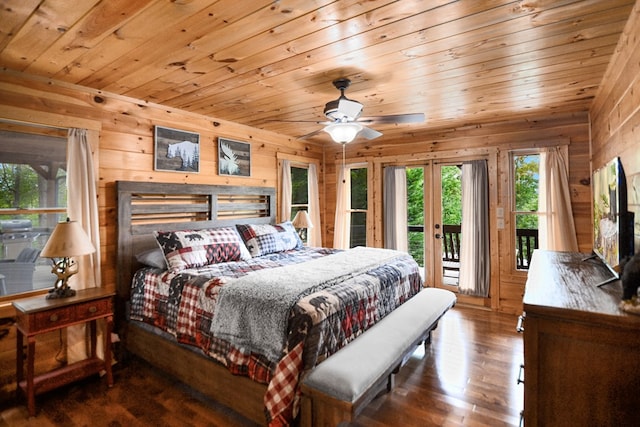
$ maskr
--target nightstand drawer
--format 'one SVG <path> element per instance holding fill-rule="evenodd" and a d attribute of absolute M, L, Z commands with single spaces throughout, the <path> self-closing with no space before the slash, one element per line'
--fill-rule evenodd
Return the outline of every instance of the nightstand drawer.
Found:
<path fill-rule="evenodd" d="M 91 318 L 95 316 L 102 316 L 107 315 L 112 313 L 111 303 L 111 299 L 103 299 L 80 304 L 76 306 L 76 320 L 79 321 Z"/>
<path fill-rule="evenodd" d="M 46 329 L 58 327 L 59 325 L 71 323 L 75 320 L 75 307 L 65 307 L 63 308 L 59 308 L 55 310 L 51 310 L 38 313 L 35 313 L 34 318 L 34 328 L 30 331 L 31 333 Z"/>

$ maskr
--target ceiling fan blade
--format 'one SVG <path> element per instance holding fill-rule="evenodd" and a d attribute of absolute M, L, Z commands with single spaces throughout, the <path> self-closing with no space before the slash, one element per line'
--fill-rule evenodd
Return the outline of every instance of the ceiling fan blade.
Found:
<path fill-rule="evenodd" d="M 269 119 L 264 121 L 269 123 L 273 122 L 286 123 L 310 123 L 321 124 L 330 123 L 325 121 L 309 120 L 284 120 Z"/>
<path fill-rule="evenodd" d="M 324 131 L 324 129 L 320 129 L 315 131 L 314 131 L 304 135 L 299 136 L 295 139 L 301 140 L 309 138 L 318 134 L 319 134 Z"/>
<path fill-rule="evenodd" d="M 412 113 L 410 114 L 402 114 L 394 115 L 376 116 L 364 117 L 358 120 L 358 122 L 363 123 L 393 124 L 420 123 L 425 122 L 425 117 L 424 113 Z"/>
<path fill-rule="evenodd" d="M 365 138 L 369 140 L 382 136 L 382 133 L 367 127 L 363 127 L 363 129 L 357 135 Z"/>
<path fill-rule="evenodd" d="M 340 99 L 338 106 L 338 112 L 346 117 L 350 120 L 354 120 L 358 118 L 362 110 L 363 106 L 359 102 L 346 99 Z"/>

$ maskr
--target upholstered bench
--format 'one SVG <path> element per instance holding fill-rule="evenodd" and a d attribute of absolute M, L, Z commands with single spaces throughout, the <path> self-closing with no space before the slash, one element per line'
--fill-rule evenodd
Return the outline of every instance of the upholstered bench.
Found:
<path fill-rule="evenodd" d="M 336 426 L 343 421 L 350 421 L 370 402 L 385 389 L 389 391 L 393 386 L 393 376 L 421 342 L 430 343 L 430 333 L 437 325 L 438 321 L 456 302 L 455 294 L 446 290 L 434 288 L 426 288 L 384 318 L 365 333 L 321 363 L 302 379 L 301 385 L 303 412 L 306 416 L 301 421 L 301 426 Z"/>

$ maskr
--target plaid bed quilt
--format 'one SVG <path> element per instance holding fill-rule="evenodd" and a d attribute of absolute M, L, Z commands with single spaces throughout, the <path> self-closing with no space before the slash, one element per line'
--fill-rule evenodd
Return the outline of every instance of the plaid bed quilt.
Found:
<path fill-rule="evenodd" d="M 288 426 L 297 415 L 298 399 L 298 382 L 301 375 L 347 344 L 420 290 L 422 283 L 417 264 L 409 255 L 400 256 L 392 262 L 375 268 L 330 287 L 301 298 L 290 310 L 288 328 L 284 332 L 287 344 L 279 360 L 271 360 L 263 355 L 251 353 L 214 336 L 211 332 L 211 324 L 220 288 L 231 278 L 239 277 L 249 272 L 298 263 L 327 256 L 336 253 L 334 249 L 304 247 L 298 250 L 270 254 L 245 261 L 223 263 L 176 272 L 144 267 L 133 278 L 129 319 L 151 324 L 173 335 L 178 342 L 195 346 L 226 367 L 234 374 L 247 376 L 251 379 L 268 385 L 264 403 L 267 420 L 270 426 Z"/>

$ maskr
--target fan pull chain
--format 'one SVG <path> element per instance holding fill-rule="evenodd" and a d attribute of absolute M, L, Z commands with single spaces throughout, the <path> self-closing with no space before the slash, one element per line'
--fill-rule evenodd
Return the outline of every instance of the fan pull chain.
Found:
<path fill-rule="evenodd" d="M 345 174 L 346 172 L 346 168 L 345 151 L 346 143 L 342 143 L 342 157 L 343 175 L 343 184 L 347 183 L 346 182 Z"/>

